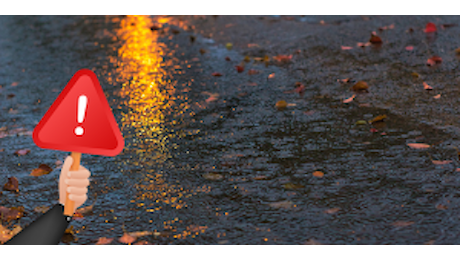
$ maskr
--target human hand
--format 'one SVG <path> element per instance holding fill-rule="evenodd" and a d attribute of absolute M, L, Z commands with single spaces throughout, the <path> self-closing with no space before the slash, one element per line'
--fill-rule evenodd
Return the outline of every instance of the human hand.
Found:
<path fill-rule="evenodd" d="M 86 168 L 80 165 L 78 171 L 69 171 L 73 161 L 72 157 L 68 156 L 65 160 L 61 170 L 61 173 L 59 179 L 59 200 L 62 205 L 65 205 L 67 193 L 69 194 L 69 199 L 74 202 L 74 207 L 73 212 L 86 201 L 89 182 L 89 178 L 91 174 Z"/>

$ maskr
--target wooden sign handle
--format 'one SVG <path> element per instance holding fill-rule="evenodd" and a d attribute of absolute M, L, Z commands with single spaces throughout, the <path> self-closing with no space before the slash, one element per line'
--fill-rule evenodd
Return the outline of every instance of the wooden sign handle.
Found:
<path fill-rule="evenodd" d="M 74 201 L 72 201 L 69 199 L 69 195 L 66 191 L 66 200 L 64 208 L 64 215 L 69 216 L 73 216 L 74 212 Z M 81 153 L 77 152 L 71 152 L 70 156 L 73 158 L 73 162 L 70 168 L 70 171 L 76 171 L 79 169 L 81 158 Z"/>

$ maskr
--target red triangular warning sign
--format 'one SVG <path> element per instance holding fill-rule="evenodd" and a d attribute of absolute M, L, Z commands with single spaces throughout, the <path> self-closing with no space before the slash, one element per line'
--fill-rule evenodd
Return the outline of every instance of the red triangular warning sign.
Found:
<path fill-rule="evenodd" d="M 42 148 L 99 155 L 114 156 L 120 153 L 124 146 L 124 141 L 96 75 L 91 71 L 87 69 L 81 69 L 74 75 L 35 128 L 33 134 L 33 139 L 36 145 Z"/>

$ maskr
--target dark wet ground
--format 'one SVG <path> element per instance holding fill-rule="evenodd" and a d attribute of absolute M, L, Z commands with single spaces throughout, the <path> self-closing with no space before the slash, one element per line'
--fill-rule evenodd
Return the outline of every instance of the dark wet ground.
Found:
<path fill-rule="evenodd" d="M 151 231 L 155 233 L 138 239 L 157 244 L 458 244 L 460 231 L 460 203 L 457 186 L 460 172 L 457 152 L 459 127 L 457 105 L 460 101 L 458 69 L 459 61 L 453 52 L 458 47 L 460 27 L 439 28 L 436 37 L 428 38 L 422 28 L 430 21 L 438 24 L 459 24 L 459 18 L 454 16 L 366 17 L 357 16 L 305 17 L 151 17 L 139 16 L 117 17 L 4 17 L 0 18 L 0 127 L 4 133 L 21 133 L 0 138 L 0 185 L 12 175 L 19 179 L 19 193 L 4 191 L 0 196 L 1 206 L 24 206 L 26 214 L 19 223 L 22 227 L 38 217 L 35 206 L 52 206 L 58 199 L 57 181 L 59 169 L 40 177 L 28 176 L 41 162 L 53 166 L 56 160 L 63 160 L 67 153 L 40 149 L 35 146 L 27 130 L 32 130 L 74 73 L 81 68 L 90 68 L 98 75 L 126 142 L 125 150 L 115 158 L 83 155 L 82 162 L 93 172 L 87 206 L 95 202 L 93 213 L 72 222 L 76 233 L 72 244 L 94 244 L 99 237 L 121 237 L 123 232 Z M 357 95 L 353 102 L 345 104 L 341 101 L 353 94 L 349 89 L 354 83 L 340 84 L 337 79 L 350 78 L 368 82 L 370 93 Z M 381 47 L 356 48 L 356 42 L 367 42 L 373 30 L 384 39 Z M 426 67 L 426 60 L 433 55 L 441 56 L 444 62 L 436 68 Z M 387 115 L 385 123 L 357 125 L 358 120 L 370 120 L 379 115 Z M 307 86 L 303 95 L 285 92 L 293 89 L 297 81 Z M 274 61 L 272 56 L 293 54 L 291 62 L 281 63 Z M 233 67 L 242 62 L 247 54 L 251 58 L 242 74 Z M 412 149 L 406 144 L 418 142 L 433 145 L 428 149 Z M 291 105 L 281 111 L 275 109 L 275 102 L 285 100 Z M 30 154 L 18 157 L 13 153 L 19 149 L 31 149 Z M 272 58 L 267 64 L 252 59 L 266 55 Z M 446 165 L 436 165 L 431 161 L 454 160 Z M 435 89 L 430 92 L 423 89 L 424 80 Z M 381 31 L 377 28 L 394 24 L 394 29 Z M 234 43 L 232 51 L 225 48 L 226 42 Z M 259 74 L 247 75 L 250 68 L 258 70 Z M 312 176 L 315 171 L 323 171 L 324 177 Z M 219 94 L 218 101 L 209 101 L 213 94 Z M 414 45 L 414 51 L 405 51 L 407 45 Z M 341 46 L 353 46 L 353 50 L 341 50 Z M 413 78 L 411 72 L 417 72 L 421 78 Z M 212 76 L 212 72 L 221 72 L 221 77 Z"/>

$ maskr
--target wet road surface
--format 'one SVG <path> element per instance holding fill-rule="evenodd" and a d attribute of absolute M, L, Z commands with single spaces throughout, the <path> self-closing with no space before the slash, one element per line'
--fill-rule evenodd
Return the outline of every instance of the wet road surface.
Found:
<path fill-rule="evenodd" d="M 18 224 L 24 226 L 43 214 L 34 210 L 37 206 L 50 206 L 57 202 L 59 166 L 54 162 L 64 159 L 67 153 L 41 149 L 34 145 L 30 133 L 74 73 L 81 68 L 91 68 L 98 76 L 125 139 L 125 150 L 115 157 L 83 155 L 81 163 L 93 172 L 86 206 L 95 203 L 93 212 L 73 221 L 74 235 L 62 243 L 93 244 L 101 237 L 120 238 L 124 232 L 149 231 L 154 233 L 137 239 L 156 244 L 458 244 L 460 230 L 458 188 L 458 129 L 457 110 L 458 60 L 452 52 L 457 47 L 459 27 L 446 28 L 438 33 L 436 39 L 427 39 L 422 30 L 428 21 L 444 24 L 458 24 L 458 17 L 275 17 L 169 17 L 163 16 L 81 17 L 4 17 L 0 17 L 0 127 L 5 134 L 0 139 L 0 185 L 13 175 L 19 180 L 19 193 L 4 191 L 0 197 L 1 205 L 7 207 L 24 206 L 25 215 Z M 353 94 L 349 89 L 354 83 L 341 84 L 336 81 L 348 77 L 369 82 L 369 93 L 359 93 L 351 104 L 341 102 Z M 394 23 L 396 28 L 379 32 L 384 41 L 380 48 L 356 48 L 356 42 L 367 42 L 371 32 Z M 38 177 L 28 176 L 41 162 L 57 168 L 50 174 Z M 443 63 L 439 68 L 426 67 L 426 59 L 434 54 L 442 55 Z M 290 62 L 263 61 L 264 55 L 271 56 L 294 54 Z M 430 149 L 411 149 L 407 143 L 430 143 Z M 292 91 L 297 81 L 306 86 L 303 96 Z M 275 109 L 275 102 L 286 99 L 288 106 L 283 110 Z M 385 121 L 372 124 L 366 122 L 380 115 L 387 115 Z M 31 149 L 29 154 L 20 157 L 13 153 L 19 149 Z M 432 93 L 423 89 L 423 80 L 434 87 Z M 234 67 L 240 63 L 246 67 L 242 74 Z M 406 52 L 404 46 L 414 45 L 415 51 Z M 341 45 L 355 47 L 347 51 L 341 50 Z M 230 51 L 225 46 L 228 41 L 234 44 Z M 422 78 L 413 78 L 411 72 L 417 72 Z M 446 165 L 435 162 L 453 160 Z M 441 99 L 432 98 L 441 92 Z M 405 32 L 413 26 L 414 33 Z"/>

